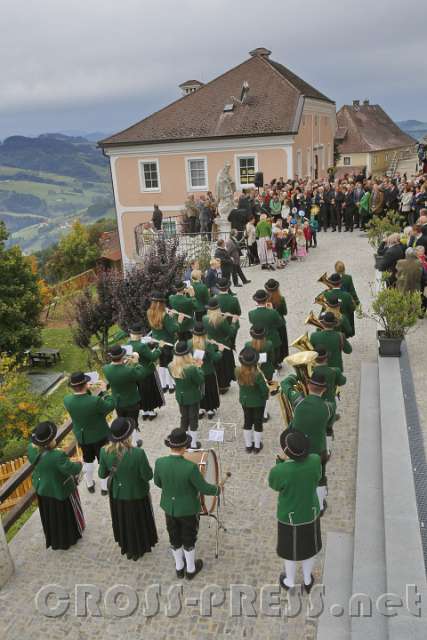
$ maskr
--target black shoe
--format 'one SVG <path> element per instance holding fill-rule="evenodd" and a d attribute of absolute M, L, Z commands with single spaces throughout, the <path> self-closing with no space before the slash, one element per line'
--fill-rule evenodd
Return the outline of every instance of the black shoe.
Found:
<path fill-rule="evenodd" d="M 179 579 L 183 579 L 185 576 L 185 563 L 184 566 L 181 570 L 176 570 L 176 577 Z"/>
<path fill-rule="evenodd" d="M 108 494 L 108 490 L 106 490 L 102 489 L 101 491 L 101 495 L 103 496 L 107 496 Z"/>
<path fill-rule="evenodd" d="M 190 574 L 187 570 L 186 572 L 186 576 L 187 580 L 191 580 L 202 570 L 203 566 L 203 560 L 199 559 L 195 561 L 195 571 L 191 573 Z"/>
<path fill-rule="evenodd" d="M 259 448 L 258 448 L 254 446 L 254 451 L 253 449 L 254 454 L 258 454 L 263 448 L 263 444 L 261 441 L 260 446 Z"/>
<path fill-rule="evenodd" d="M 276 366 L 277 369 L 280 370 L 283 368 L 283 364 L 282 363 L 278 363 Z"/>
<path fill-rule="evenodd" d="M 270 416 L 267 412 L 267 416 L 263 416 L 263 423 L 267 422 L 270 418 Z"/>
<path fill-rule="evenodd" d="M 149 419 L 151 417 L 145 414 L 142 416 L 143 421 L 145 421 Z"/>
<path fill-rule="evenodd" d="M 304 582 L 304 590 L 305 590 L 307 594 L 309 594 L 314 584 L 315 580 L 313 574 L 311 574 L 311 581 L 309 585 L 306 585 Z"/>
<path fill-rule="evenodd" d="M 328 507 L 327 501 L 325 500 L 324 499 L 323 506 L 323 510 L 320 511 L 320 517 L 323 517 Z"/>
<path fill-rule="evenodd" d="M 244 285 L 240 284 L 235 284 L 232 286 L 237 287 L 241 287 Z"/>
<path fill-rule="evenodd" d="M 275 269 L 276 268 L 272 265 L 270 265 L 269 264 L 268 269 L 274 271 Z"/>
<path fill-rule="evenodd" d="M 248 453 L 252 453 L 254 450 L 254 445 L 250 446 L 252 447 L 246 447 L 246 452 Z"/>
<path fill-rule="evenodd" d="M 94 492 L 95 494 L 95 482 L 89 487 L 87 487 L 89 493 L 93 494 Z"/>
<path fill-rule="evenodd" d="M 169 388 L 167 385 L 166 387 L 162 387 L 162 390 L 164 394 L 167 393 L 167 392 Z"/>
<path fill-rule="evenodd" d="M 170 394 L 174 394 L 175 392 L 175 387 L 171 388 L 169 388 L 169 392 Z"/>
<path fill-rule="evenodd" d="M 192 443 L 189 448 L 191 450 L 197 450 L 201 449 L 201 445 L 200 441 L 196 441 L 196 446 L 192 446 Z"/>
<path fill-rule="evenodd" d="M 204 410 L 203 412 L 199 412 L 198 417 L 199 419 L 203 419 L 206 415 L 206 413 Z"/>
<path fill-rule="evenodd" d="M 287 591 L 289 591 L 292 587 L 287 586 L 285 582 L 286 577 L 286 573 L 281 573 L 279 577 L 279 583 L 280 587 Z"/>
<path fill-rule="evenodd" d="M 154 412 L 154 415 L 149 415 L 148 418 L 150 421 L 154 420 L 157 416 L 157 412 Z"/>
<path fill-rule="evenodd" d="M 211 419 L 215 416 L 215 411 L 209 411 L 207 412 L 207 416 L 210 420 Z"/>
<path fill-rule="evenodd" d="M 141 439 L 140 439 L 138 440 L 137 440 L 136 444 L 137 448 L 141 448 L 143 443 Z"/>
<path fill-rule="evenodd" d="M 333 230 L 332 228 L 332 232 L 336 232 L 336 231 L 335 227 Z"/>
<path fill-rule="evenodd" d="M 245 285 L 251 283 L 251 280 L 247 280 L 242 283 Z"/>

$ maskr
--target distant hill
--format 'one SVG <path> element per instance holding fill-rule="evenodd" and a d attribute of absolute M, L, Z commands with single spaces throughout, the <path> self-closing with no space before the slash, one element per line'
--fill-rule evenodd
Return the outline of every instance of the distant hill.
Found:
<path fill-rule="evenodd" d="M 402 130 L 415 138 L 419 140 L 427 135 L 427 123 L 416 120 L 410 120 L 400 121 L 396 122 L 397 126 L 399 126 Z"/>
<path fill-rule="evenodd" d="M 0 219 L 4 220 L 11 234 L 10 242 L 18 244 L 28 253 L 45 248 L 56 241 L 67 230 L 75 218 L 79 218 L 84 222 L 93 222 L 99 218 L 114 216 L 114 202 L 111 186 L 108 162 L 96 144 L 75 132 L 72 137 L 62 133 L 46 133 L 37 137 L 11 136 L 0 143 Z M 102 133 L 93 133 L 97 140 L 103 137 Z"/>

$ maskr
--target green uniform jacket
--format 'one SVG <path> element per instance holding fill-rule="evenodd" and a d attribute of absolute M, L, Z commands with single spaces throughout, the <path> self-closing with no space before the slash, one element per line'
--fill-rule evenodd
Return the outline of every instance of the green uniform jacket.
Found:
<path fill-rule="evenodd" d="M 209 289 L 204 283 L 197 281 L 191 281 L 191 285 L 195 292 L 195 305 L 196 303 L 195 310 L 198 311 L 205 311 L 207 305 L 210 297 Z"/>
<path fill-rule="evenodd" d="M 140 403 L 140 396 L 138 387 L 138 383 L 152 372 L 148 368 L 141 365 L 109 364 L 103 367 L 103 372 L 111 387 L 112 394 L 116 408 L 125 408 L 132 407 Z"/>
<path fill-rule="evenodd" d="M 204 355 L 203 362 L 201 369 L 203 372 L 204 376 L 209 375 L 214 373 L 215 371 L 214 363 L 218 361 L 222 358 L 222 352 L 219 351 L 217 346 L 213 344 L 207 343 L 205 347 L 205 351 Z M 188 343 L 191 350 L 193 351 L 193 344 L 191 339 Z"/>
<path fill-rule="evenodd" d="M 210 323 L 208 318 L 206 315 L 203 319 L 203 323 L 207 333 L 208 338 L 215 340 L 229 347 L 233 347 L 235 338 L 238 328 L 238 323 L 229 323 L 225 318 L 221 323 L 215 327 Z"/>
<path fill-rule="evenodd" d="M 342 373 L 340 369 L 336 367 L 331 367 L 327 365 L 318 365 L 314 367 L 314 371 L 318 372 L 324 376 L 327 384 L 327 389 L 322 398 L 332 403 L 336 406 L 336 394 L 338 386 L 344 386 L 346 383 L 346 377 Z"/>
<path fill-rule="evenodd" d="M 113 476 L 111 483 L 110 493 L 113 498 L 119 500 L 139 500 L 144 498 L 149 492 L 149 482 L 153 477 L 153 473 L 144 450 L 140 448 L 130 448 L 123 456 L 117 466 L 117 470 Z M 112 452 L 107 453 L 106 449 L 103 447 L 101 451 L 100 463 L 98 471 L 99 478 L 107 478 L 118 455 Z"/>
<path fill-rule="evenodd" d="M 278 348 L 281 343 L 280 335 L 278 329 L 285 326 L 285 321 L 281 315 L 274 309 L 263 307 L 259 307 L 249 312 L 249 320 L 252 325 L 258 328 L 264 328 L 266 332 L 266 339 L 271 341 L 274 349 Z"/>
<path fill-rule="evenodd" d="M 346 338 L 354 337 L 354 333 L 347 317 L 343 314 L 341 314 L 341 319 L 338 323 L 335 328 L 335 330 L 344 334 Z M 316 330 L 320 331 L 320 328 Z"/>
<path fill-rule="evenodd" d="M 86 394 L 71 394 L 64 397 L 64 405 L 71 417 L 73 425 L 73 432 L 79 444 L 89 444 L 101 441 L 106 438 L 109 432 L 109 427 L 105 416 L 112 412 L 115 407 L 112 396 L 94 396 L 89 392 Z"/>
<path fill-rule="evenodd" d="M 262 407 L 265 405 L 269 395 L 269 389 L 262 374 L 258 372 L 255 379 L 255 384 L 251 386 L 247 385 L 241 385 L 239 382 L 239 400 L 242 407 L 247 407 L 251 408 Z M 239 367 L 236 370 L 236 379 L 238 380 Z"/>
<path fill-rule="evenodd" d="M 320 459 L 318 455 L 311 453 L 302 461 L 287 460 L 278 462 L 270 471 L 268 480 L 270 488 L 279 492 L 277 508 L 277 518 L 280 522 L 288 524 L 302 524 L 311 522 L 318 517 L 320 510 L 316 489 L 322 473 Z"/>
<path fill-rule="evenodd" d="M 260 364 L 259 367 L 268 381 L 272 380 L 274 374 L 275 368 L 273 360 L 274 360 L 274 352 L 272 344 L 270 340 L 265 340 L 264 348 L 262 352 L 267 353 L 267 359 L 266 363 Z M 245 347 L 252 347 L 252 341 L 245 342 Z"/>
<path fill-rule="evenodd" d="M 230 313 L 240 316 L 241 314 L 241 308 L 237 296 L 229 293 L 221 293 L 221 292 L 216 295 L 218 301 L 221 312 L 226 313 Z"/>
<path fill-rule="evenodd" d="M 176 335 L 179 330 L 179 326 L 177 322 L 172 317 L 165 313 L 163 320 L 163 325 L 161 329 L 157 329 L 151 328 L 151 333 L 153 337 L 157 340 L 162 340 L 171 344 L 174 344 L 176 340 Z"/>
<path fill-rule="evenodd" d="M 317 331 L 310 335 L 309 339 L 314 348 L 321 345 L 328 351 L 328 364 L 332 367 L 337 367 L 342 371 L 344 370 L 342 356 L 342 351 L 347 354 L 352 353 L 352 347 L 343 334 L 334 330 Z"/>
<path fill-rule="evenodd" d="M 169 516 L 182 517 L 198 514 L 201 509 L 199 494 L 208 495 L 219 495 L 220 490 L 217 486 L 206 482 L 196 464 L 178 455 L 170 455 L 157 459 L 155 464 L 154 479 L 155 484 L 162 489 L 160 506 Z"/>
<path fill-rule="evenodd" d="M 32 482 L 35 492 L 41 496 L 54 498 L 60 500 L 66 500 L 75 489 L 74 477 L 80 473 L 83 465 L 79 462 L 72 462 L 65 452 L 60 449 L 57 448 L 46 451 L 37 464 L 32 474 Z M 27 454 L 30 462 L 32 465 L 40 452 L 39 448 L 29 443 Z"/>
<path fill-rule="evenodd" d="M 175 389 L 175 396 L 179 405 L 192 405 L 198 403 L 202 397 L 202 385 L 204 381 L 204 374 L 201 368 L 191 365 L 184 368 L 184 378 L 174 378 L 176 386 Z"/>
<path fill-rule="evenodd" d="M 147 344 L 139 341 L 131 340 L 127 343 L 132 346 L 133 350 L 139 354 L 139 364 L 145 366 L 150 373 L 154 372 L 156 363 L 160 356 L 161 352 L 160 348 L 151 349 Z"/>
<path fill-rule="evenodd" d="M 191 316 L 191 318 L 184 318 L 182 322 L 179 326 L 179 330 L 183 332 L 192 330 L 194 324 L 193 315 L 196 309 L 197 305 L 196 299 L 180 294 L 176 294 L 169 297 L 169 306 L 176 311 L 187 314 Z"/>
<path fill-rule="evenodd" d="M 354 313 L 355 306 L 351 294 L 341 290 L 342 289 L 332 289 L 322 292 L 328 301 L 332 297 L 337 296 L 340 302 L 340 310 L 348 319 L 352 329 L 352 336 L 355 332 Z"/>
<path fill-rule="evenodd" d="M 320 455 L 327 449 L 326 436 L 327 427 L 335 413 L 335 407 L 321 397 L 313 395 L 305 396 L 293 388 L 294 385 L 298 380 L 297 376 L 291 374 L 284 379 L 281 383 L 281 389 L 291 403 L 294 408 L 294 417 L 290 425 L 290 428 L 300 431 L 308 436 L 310 440 L 310 445 L 309 452 Z"/>
<path fill-rule="evenodd" d="M 351 295 L 356 306 L 360 305 L 360 302 L 355 289 L 353 281 L 352 276 L 348 274 L 343 274 L 342 276 L 341 291 L 347 292 Z"/>

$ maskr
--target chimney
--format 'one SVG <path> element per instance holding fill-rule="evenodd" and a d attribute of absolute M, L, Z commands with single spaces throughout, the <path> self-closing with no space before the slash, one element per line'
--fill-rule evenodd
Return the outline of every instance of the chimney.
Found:
<path fill-rule="evenodd" d="M 370 103 L 369 99 L 365 99 L 363 102 L 364 107 L 365 106 L 368 106 Z"/>
<path fill-rule="evenodd" d="M 359 107 L 360 105 L 360 100 L 353 100 L 353 107 Z"/>
<path fill-rule="evenodd" d="M 268 49 L 263 47 L 259 47 L 249 52 L 250 57 L 260 57 L 269 58 L 272 52 Z"/>

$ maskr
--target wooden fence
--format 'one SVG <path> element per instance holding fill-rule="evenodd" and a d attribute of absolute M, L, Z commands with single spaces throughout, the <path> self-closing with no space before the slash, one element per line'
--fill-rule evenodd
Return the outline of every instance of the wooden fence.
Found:
<path fill-rule="evenodd" d="M 0 503 L 0 513 L 4 513 L 8 511 L 18 503 L 18 501 L 30 491 L 32 487 L 31 477 L 27 477 L 10 495 L 5 501 Z M 0 487 L 19 470 L 27 461 L 27 457 L 20 457 L 2 464 L 0 464 Z"/>

